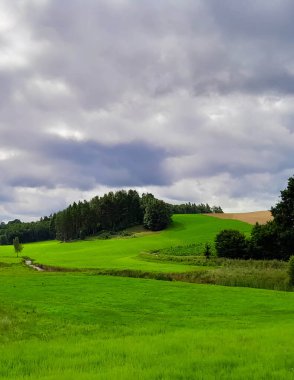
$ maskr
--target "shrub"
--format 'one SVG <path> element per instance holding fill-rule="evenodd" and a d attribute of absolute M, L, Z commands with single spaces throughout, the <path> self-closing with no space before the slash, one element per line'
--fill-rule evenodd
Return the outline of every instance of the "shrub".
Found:
<path fill-rule="evenodd" d="M 215 246 L 218 257 L 237 258 L 248 258 L 248 245 L 244 234 L 236 230 L 224 230 L 217 234 L 215 241 Z"/>
<path fill-rule="evenodd" d="M 204 253 L 204 255 L 208 260 L 211 256 L 211 252 L 212 254 L 210 244 L 206 243 L 205 246 Z"/>

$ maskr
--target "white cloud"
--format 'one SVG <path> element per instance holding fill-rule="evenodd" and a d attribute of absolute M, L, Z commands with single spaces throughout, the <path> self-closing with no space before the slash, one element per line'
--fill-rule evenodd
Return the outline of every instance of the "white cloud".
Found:
<path fill-rule="evenodd" d="M 10 195 L 1 201 L 0 218 L 19 215 L 26 218 L 47 214 L 82 196 L 130 185 L 141 191 L 154 191 L 157 196 L 176 201 L 186 200 L 219 204 L 229 211 L 269 208 L 294 171 L 294 130 L 293 23 L 290 17 L 294 8 L 291 2 L 269 4 L 265 1 L 243 3 L 242 13 L 234 2 L 203 1 L 167 2 L 142 1 L 138 3 L 126 0 L 103 1 L 3 0 L 0 4 L 0 84 L 2 90 L 0 96 L 0 173 L 1 193 Z"/>

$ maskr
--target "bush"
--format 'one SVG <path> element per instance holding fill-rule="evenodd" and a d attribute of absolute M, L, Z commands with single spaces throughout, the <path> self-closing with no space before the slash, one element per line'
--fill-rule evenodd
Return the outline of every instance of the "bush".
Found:
<path fill-rule="evenodd" d="M 289 283 L 294 286 L 294 256 L 291 256 L 289 260 L 288 275 L 289 273 Z"/>
<path fill-rule="evenodd" d="M 208 259 L 210 258 L 212 253 L 211 250 L 210 244 L 206 243 L 205 246 L 204 252 L 204 256 Z"/>
<path fill-rule="evenodd" d="M 236 230 L 224 230 L 217 234 L 215 241 L 215 246 L 218 257 L 237 258 L 241 258 L 245 259 L 248 258 L 248 245 L 244 234 Z"/>

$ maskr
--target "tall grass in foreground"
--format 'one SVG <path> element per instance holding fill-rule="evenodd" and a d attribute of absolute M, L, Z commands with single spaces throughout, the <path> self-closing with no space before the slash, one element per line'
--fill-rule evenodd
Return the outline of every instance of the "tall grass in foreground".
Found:
<path fill-rule="evenodd" d="M 252 289 L 230 288 L 157 281 L 63 273 L 36 273 L 16 265 L 1 269 L 2 280 L 0 298 L 0 378 L 4 380 L 73 380 L 112 379 L 116 380 L 191 379 L 272 379 L 287 380 L 294 377 L 294 327 L 293 323 L 294 309 L 294 294 Z"/>

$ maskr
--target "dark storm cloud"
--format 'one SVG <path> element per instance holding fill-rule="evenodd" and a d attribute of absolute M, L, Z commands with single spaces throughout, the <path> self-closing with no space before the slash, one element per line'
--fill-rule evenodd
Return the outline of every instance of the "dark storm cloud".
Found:
<path fill-rule="evenodd" d="M 294 6 L 291 0 L 255 1 L 203 0 L 182 2 L 174 0 L 159 1 L 101 0 L 41 0 L 7 1 L 0 4 L 0 131 L 0 178 L 4 192 L 11 193 L 7 200 L 3 194 L 1 215 L 17 215 L 17 207 L 23 215 L 45 214 L 64 203 L 65 195 L 80 196 L 76 191 L 133 186 L 148 190 L 148 186 L 162 195 L 177 199 L 208 201 L 230 196 L 241 208 L 248 200 L 263 205 L 263 193 L 277 194 L 277 187 L 282 187 L 294 168 L 293 143 L 294 50 L 292 46 Z M 46 210 L 39 212 L 46 194 L 51 197 Z M 200 189 L 194 199 L 193 185 L 192 180 Z"/>
<path fill-rule="evenodd" d="M 107 146 L 90 141 L 84 142 L 78 142 L 67 140 L 52 140 L 47 142 L 42 148 L 42 156 L 44 160 L 56 160 L 56 164 L 61 168 L 61 174 L 64 179 L 66 185 L 75 182 L 77 187 L 81 186 L 84 189 L 89 189 L 96 183 L 115 187 L 128 186 L 165 185 L 169 184 L 169 180 L 162 167 L 162 163 L 166 157 L 166 153 L 164 151 L 142 143 L 138 143 L 120 144 L 112 146 Z M 89 183 L 82 181 L 86 178 L 90 179 Z M 62 170 L 63 166 L 68 172 Z M 60 183 L 63 180 L 59 179 Z"/>
<path fill-rule="evenodd" d="M 3 168 L 1 177 L 12 187 L 27 187 L 32 188 L 36 187 L 53 188 L 59 186 L 72 187 L 83 190 L 88 190 L 94 187 L 97 183 L 114 187 L 157 185 L 169 185 L 169 179 L 163 169 L 162 164 L 167 155 L 164 151 L 142 143 L 119 144 L 114 146 L 108 146 L 89 141 L 84 142 L 51 138 L 39 143 L 30 160 L 35 161 L 35 165 L 30 164 L 27 168 L 22 165 L 23 157 L 19 156 L 14 159 L 14 163 Z"/>

